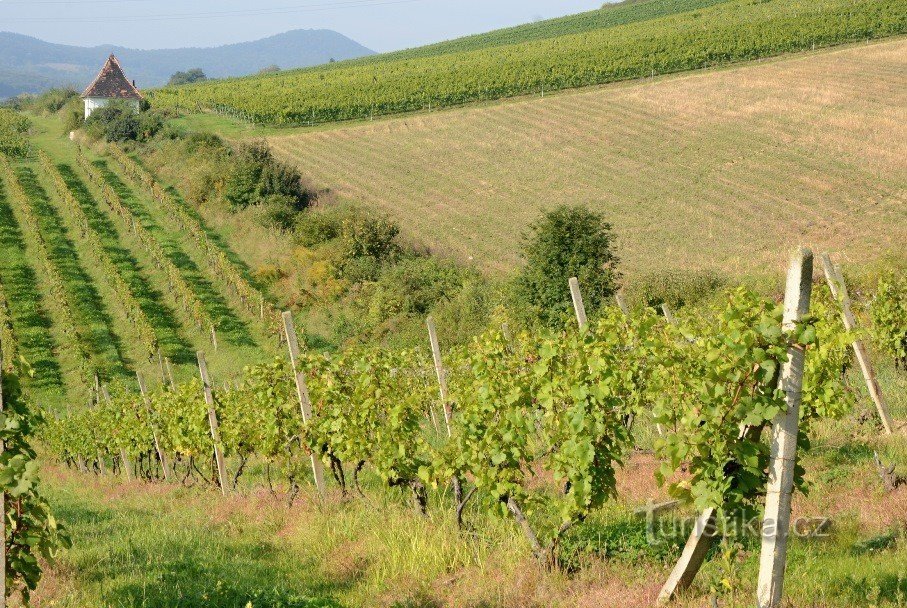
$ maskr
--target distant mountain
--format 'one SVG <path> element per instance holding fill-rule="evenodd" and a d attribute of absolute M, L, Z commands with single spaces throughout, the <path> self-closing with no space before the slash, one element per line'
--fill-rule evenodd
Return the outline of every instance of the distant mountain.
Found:
<path fill-rule="evenodd" d="M 375 54 L 371 50 L 336 32 L 328 30 L 295 30 L 264 39 L 210 48 L 194 48 L 151 50 L 139 50 L 107 45 L 88 48 L 50 43 L 20 34 L 0 32 L 0 99 L 26 92 L 35 93 L 54 86 L 73 85 L 79 88 L 86 86 L 101 68 L 110 53 L 116 54 L 128 76 L 141 88 L 164 85 L 174 72 L 200 67 L 210 79 L 252 74 L 268 66 L 276 65 L 283 69 L 304 67 Z"/>

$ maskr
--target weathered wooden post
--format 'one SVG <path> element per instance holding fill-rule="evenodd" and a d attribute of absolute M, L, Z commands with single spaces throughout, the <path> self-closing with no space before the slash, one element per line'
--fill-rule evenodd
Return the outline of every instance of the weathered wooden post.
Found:
<path fill-rule="evenodd" d="M 663 603 L 672 600 L 677 593 L 689 587 L 702 565 L 711 547 L 716 530 L 715 528 L 716 508 L 706 508 L 695 521 L 694 528 L 673 570 L 658 596 L 658 602 Z"/>
<path fill-rule="evenodd" d="M 430 341 L 436 373 L 439 384 L 439 389 L 444 415 L 446 428 L 448 436 L 452 435 L 451 426 L 451 413 L 446 375 L 446 371 L 443 365 L 435 323 L 432 317 L 428 317 L 426 322 L 428 328 Z"/>
<path fill-rule="evenodd" d="M 770 465 L 762 533 L 762 542 L 757 593 L 758 608 L 776 608 L 781 606 L 790 522 L 792 497 L 797 455 L 797 446 L 803 375 L 806 351 L 801 345 L 792 345 L 788 350 L 788 359 L 782 367 L 780 385 L 785 394 L 786 409 L 775 418 L 772 427 Z M 791 331 L 809 311 L 812 286 L 813 254 L 809 249 L 801 248 L 792 258 L 787 281 L 784 310 L 784 328 Z"/>
<path fill-rule="evenodd" d="M 569 285 L 574 309 L 578 324 L 581 330 L 585 329 L 588 324 L 586 313 L 578 280 L 575 276 L 569 279 Z"/>
<path fill-rule="evenodd" d="M 132 478 L 132 464 L 125 449 L 120 449 L 120 457 L 125 477 L 129 482 Z M 102 385 L 101 389 L 102 395 L 106 403 L 110 405 L 111 398 L 106 385 Z"/>
<path fill-rule="evenodd" d="M 174 377 L 172 370 L 171 363 L 169 358 L 165 358 L 165 363 L 167 374 L 169 381 L 171 389 L 176 390 L 176 385 Z"/>
<path fill-rule="evenodd" d="M 218 348 L 216 332 L 216 327 L 212 324 L 210 329 L 211 333 L 211 340 L 213 347 L 214 351 L 217 352 Z"/>
<path fill-rule="evenodd" d="M 668 323 L 673 325 L 676 321 L 672 311 L 667 303 L 663 303 L 661 307 L 665 318 Z"/>
<path fill-rule="evenodd" d="M 215 407 L 210 379 L 208 372 L 204 352 L 198 351 L 197 357 L 200 373 L 203 384 L 204 397 L 208 410 L 208 416 L 212 439 L 214 446 L 214 453 L 218 474 L 219 483 L 221 488 L 222 494 L 226 495 L 228 491 L 227 485 L 228 479 L 223 453 L 218 421 L 214 407 Z"/>
<path fill-rule="evenodd" d="M 158 455 L 165 481 L 170 481 L 170 471 L 166 456 L 161 447 L 156 423 L 154 419 L 147 393 L 146 385 L 141 375 L 137 372 L 136 374 L 141 394 L 146 407 L 146 410 L 149 416 L 155 448 Z"/>
<path fill-rule="evenodd" d="M 864 344 L 862 340 L 856 338 L 852 345 L 869 393 L 876 407 L 883 425 L 887 434 L 893 434 L 894 424 L 889 411 Z M 852 311 L 851 302 L 844 278 L 839 269 L 834 266 L 828 253 L 822 253 L 821 259 L 825 276 L 833 296 L 839 303 L 841 307 L 843 320 L 846 330 L 851 332 L 857 329 L 856 319 Z"/>
<path fill-rule="evenodd" d="M 622 290 L 618 290 L 615 294 L 615 300 L 618 306 L 625 316 L 630 316 L 630 311 L 629 307 L 627 304 Z"/>
<path fill-rule="evenodd" d="M 310 398 L 304 373 L 298 363 L 300 352 L 299 344 L 291 312 L 287 311 L 282 314 L 282 318 L 297 390 L 298 397 L 303 423 L 307 424 L 313 417 Z M 310 455 L 313 476 L 317 489 L 321 494 L 325 494 L 325 486 L 323 465 L 318 455 L 313 452 Z"/>

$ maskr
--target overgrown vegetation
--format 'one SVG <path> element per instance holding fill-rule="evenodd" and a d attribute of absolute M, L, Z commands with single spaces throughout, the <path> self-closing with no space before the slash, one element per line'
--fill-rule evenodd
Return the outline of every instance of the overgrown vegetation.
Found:
<path fill-rule="evenodd" d="M 19 157 L 27 155 L 30 149 L 29 141 L 27 135 L 30 123 L 28 119 L 23 115 L 11 109 L 4 108 L 0 108 L 0 153 L 12 157 Z"/>

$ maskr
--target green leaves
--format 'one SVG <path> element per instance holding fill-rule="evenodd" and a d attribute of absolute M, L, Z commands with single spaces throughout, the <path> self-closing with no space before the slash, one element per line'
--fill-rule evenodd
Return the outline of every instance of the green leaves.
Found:
<path fill-rule="evenodd" d="M 878 347 L 895 360 L 896 364 L 903 369 L 907 369 L 907 276 L 890 273 L 879 279 L 875 296 L 870 308 L 874 340 Z"/>
<path fill-rule="evenodd" d="M 4 492 L 6 527 L 5 549 L 7 562 L 6 579 L 8 594 L 20 589 L 26 602 L 40 579 L 42 570 L 39 557 L 51 563 L 59 549 L 71 545 L 64 529 L 51 514 L 48 505 L 38 492 L 38 465 L 30 442 L 35 423 L 40 419 L 35 407 L 31 407 L 23 400 L 19 387 L 18 379 L 13 375 L 0 370 L 3 392 L 2 437 L 5 447 L 0 457 L 0 490 Z"/>

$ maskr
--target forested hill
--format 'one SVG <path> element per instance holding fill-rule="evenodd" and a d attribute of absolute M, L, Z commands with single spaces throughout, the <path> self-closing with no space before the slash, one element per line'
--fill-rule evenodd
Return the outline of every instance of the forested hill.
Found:
<path fill-rule="evenodd" d="M 252 74 L 268 66 L 276 65 L 283 69 L 305 67 L 329 62 L 332 58 L 339 61 L 374 54 L 371 50 L 336 32 L 328 30 L 295 30 L 260 40 L 209 48 L 193 48 L 141 50 L 113 46 L 83 47 L 55 44 L 19 34 L 0 31 L 0 98 L 9 97 L 23 92 L 34 93 L 54 86 L 69 85 L 80 87 L 88 85 L 110 53 L 116 54 L 127 73 L 142 88 L 164 85 L 173 73 L 199 67 L 210 77 L 219 78 Z"/>

